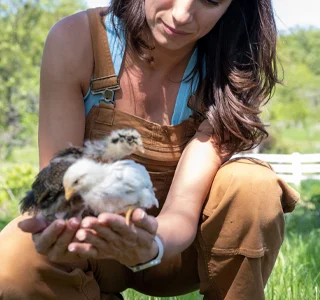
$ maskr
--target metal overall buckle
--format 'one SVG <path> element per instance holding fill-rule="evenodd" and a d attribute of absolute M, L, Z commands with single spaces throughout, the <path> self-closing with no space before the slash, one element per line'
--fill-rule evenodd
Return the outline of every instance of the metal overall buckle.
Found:
<path fill-rule="evenodd" d="M 120 89 L 120 84 L 119 80 L 115 74 L 113 75 L 106 76 L 104 77 L 96 78 L 91 80 L 91 88 L 92 94 L 96 95 L 97 94 L 101 94 L 103 95 L 103 99 L 99 100 L 108 103 L 114 103 L 114 95 L 115 91 Z M 99 89 L 97 90 L 93 90 L 93 83 L 94 81 L 106 79 L 110 78 L 112 77 L 116 77 L 117 81 L 117 84 L 110 86 L 109 86 L 106 88 Z"/>

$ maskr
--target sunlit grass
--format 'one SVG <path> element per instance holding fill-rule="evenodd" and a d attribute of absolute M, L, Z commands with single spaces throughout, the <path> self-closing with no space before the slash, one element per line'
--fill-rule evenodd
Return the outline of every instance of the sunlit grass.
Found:
<path fill-rule="evenodd" d="M 290 232 L 285 240 L 277 260 L 276 265 L 270 278 L 265 291 L 266 293 L 266 298 L 272 300 L 298 300 L 302 299 L 315 300 L 320 300 L 320 248 L 319 246 L 320 228 L 309 231 L 309 233 L 302 235 Z"/>
<path fill-rule="evenodd" d="M 186 295 L 174 297 L 153 297 L 144 295 L 137 292 L 133 290 L 128 290 L 123 293 L 122 293 L 125 299 L 126 300 L 133 300 L 131 299 L 138 300 L 158 300 L 162 299 L 167 300 L 196 300 L 204 298 L 197 292 L 191 293 Z"/>

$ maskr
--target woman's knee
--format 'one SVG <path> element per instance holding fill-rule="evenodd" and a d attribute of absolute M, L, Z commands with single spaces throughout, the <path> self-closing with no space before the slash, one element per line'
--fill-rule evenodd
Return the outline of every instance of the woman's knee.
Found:
<path fill-rule="evenodd" d="M 211 214 L 213 210 L 217 209 L 221 206 L 227 205 L 228 208 L 237 207 L 237 213 L 239 216 L 243 213 L 243 216 L 259 211 L 262 213 L 268 213 L 269 209 L 282 210 L 281 205 L 282 189 L 279 184 L 279 179 L 275 173 L 268 164 L 260 161 L 254 161 L 246 159 L 236 159 L 228 162 L 221 167 L 214 180 L 212 186 L 207 202 L 204 208 L 205 212 Z"/>
<path fill-rule="evenodd" d="M 32 242 L 31 236 L 21 231 L 17 226 L 18 222 L 24 218 L 18 217 L 9 223 L 0 234 L 0 266 L 1 264 L 0 272 L 0 294 L 3 293 L 5 299 L 10 299 L 12 298 L 5 298 L 9 295 L 18 295 L 20 290 L 32 288 L 28 282 L 32 278 L 30 270 L 32 257 L 33 255 L 31 250 L 30 252 L 30 246 Z M 12 299 L 19 299 L 17 297 L 13 296 Z"/>
<path fill-rule="evenodd" d="M 252 271 L 252 262 L 256 266 L 254 278 L 261 278 L 261 291 L 263 295 L 263 287 L 269 276 L 283 240 L 284 232 L 283 198 L 289 186 L 278 178 L 268 164 L 258 161 L 242 159 L 231 161 L 222 166 L 215 177 L 212 187 L 203 211 L 202 220 L 197 237 L 199 248 L 199 262 L 202 286 L 202 291 L 206 290 L 215 294 L 220 278 L 224 283 L 224 271 L 234 284 L 233 288 L 225 286 L 225 293 L 229 293 L 231 290 L 236 291 L 239 287 L 244 286 L 241 278 L 239 285 L 235 284 L 244 265 L 241 261 L 250 262 L 247 271 L 241 273 L 248 274 L 248 270 Z M 234 270 L 234 278 L 230 271 L 230 268 Z M 244 279 L 249 283 L 246 275 L 244 275 Z"/>
<path fill-rule="evenodd" d="M 118 293 L 121 282 L 117 282 L 117 275 L 116 268 L 110 263 L 102 266 L 110 272 L 109 280 L 111 277 L 114 286 L 107 290 L 107 282 L 102 282 L 105 278 L 101 278 L 102 269 L 99 265 L 99 261 L 93 262 L 85 260 L 68 264 L 53 264 L 44 256 L 37 253 L 32 240 L 31 234 L 25 233 L 20 230 L 17 225 L 23 218 L 20 217 L 11 222 L 0 234 L 0 298 L 5 300 L 10 299 L 44 299 L 48 300 L 63 299 L 77 300 L 92 299 L 100 299 L 100 292 L 108 293 L 116 290 Z M 97 278 L 101 281 L 97 283 Z M 102 288 L 98 285 L 102 284 Z"/>
<path fill-rule="evenodd" d="M 23 220 L 25 217 L 18 217 L 7 225 L 0 234 L 0 294 L 3 294 L 1 299 L 56 299 L 54 295 L 57 291 L 55 284 L 58 280 L 59 275 L 62 279 L 64 273 L 63 268 L 54 267 L 45 257 L 37 253 L 33 243 L 31 234 L 23 232 L 18 226 L 19 221 Z M 75 284 L 80 285 L 79 278 L 77 278 Z M 78 275 L 74 277 L 80 277 Z"/>
<path fill-rule="evenodd" d="M 201 234 L 207 246 L 223 252 L 228 248 L 229 254 L 239 254 L 248 255 L 251 257 L 260 257 L 265 252 L 266 248 L 279 249 L 283 239 L 284 231 L 284 220 L 282 204 L 282 198 L 283 190 L 279 183 L 278 177 L 268 164 L 258 161 L 243 159 L 239 159 L 230 161 L 221 167 L 215 178 L 209 195 L 203 211 L 204 217 L 204 221 L 201 225 Z"/>

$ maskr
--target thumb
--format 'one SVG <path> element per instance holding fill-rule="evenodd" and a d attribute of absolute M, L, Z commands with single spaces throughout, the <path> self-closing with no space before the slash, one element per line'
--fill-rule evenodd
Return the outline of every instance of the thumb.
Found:
<path fill-rule="evenodd" d="M 157 232 L 158 224 L 157 220 L 153 216 L 149 215 L 143 210 L 140 208 L 139 208 L 135 210 L 132 216 L 132 221 L 136 227 L 138 227 L 147 231 L 151 234 L 155 234 Z"/>
<path fill-rule="evenodd" d="M 22 231 L 31 233 L 34 234 L 43 231 L 49 224 L 44 217 L 38 216 L 33 218 L 32 218 L 21 221 L 18 224 L 18 226 Z"/>

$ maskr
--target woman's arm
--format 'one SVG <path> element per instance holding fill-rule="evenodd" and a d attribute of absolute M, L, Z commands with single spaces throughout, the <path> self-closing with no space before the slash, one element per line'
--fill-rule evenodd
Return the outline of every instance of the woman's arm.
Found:
<path fill-rule="evenodd" d="M 40 84 L 39 150 L 40 156 L 40 168 L 45 167 L 56 152 L 67 147 L 71 143 L 75 145 L 83 145 L 85 119 L 83 95 L 87 93 L 93 68 L 93 57 L 91 43 L 91 37 L 86 12 L 81 12 L 63 19 L 52 28 L 46 40 L 41 67 Z M 67 247 L 74 238 L 76 232 L 80 227 L 80 222 L 74 218 L 67 221 L 57 220 L 48 226 L 47 222 L 42 217 L 36 217 L 19 222 L 19 226 L 23 231 L 31 233 L 38 252 L 45 255 L 52 261 L 61 262 L 75 260 L 80 260 L 78 256 L 67 251 Z"/>
<path fill-rule="evenodd" d="M 164 254 L 164 258 L 172 257 L 186 249 L 192 243 L 195 238 L 200 215 L 202 207 L 212 184 L 215 175 L 225 158 L 216 151 L 211 139 L 212 127 L 206 119 L 200 126 L 194 137 L 186 147 L 178 164 L 172 184 L 163 208 L 160 214 L 157 218 L 159 227 L 157 233 L 163 241 L 165 250 Z"/>
<path fill-rule="evenodd" d="M 51 30 L 47 38 L 44 49 L 40 75 L 40 102 L 39 125 L 39 144 L 40 168 L 46 166 L 57 151 L 66 148 L 71 143 L 74 145 L 83 145 L 85 118 L 83 97 L 87 92 L 93 68 L 93 57 L 91 43 L 91 39 L 87 17 L 85 12 L 81 12 L 63 19 L 56 24 Z"/>

